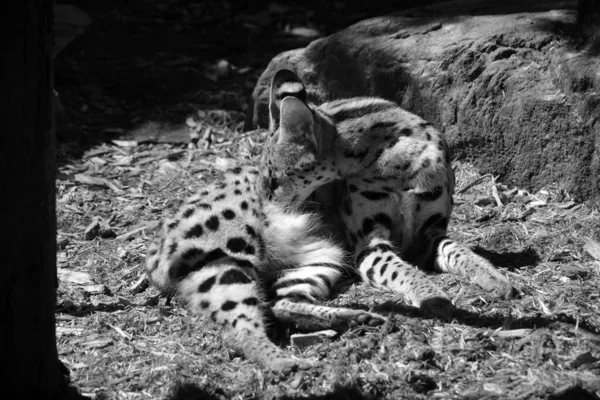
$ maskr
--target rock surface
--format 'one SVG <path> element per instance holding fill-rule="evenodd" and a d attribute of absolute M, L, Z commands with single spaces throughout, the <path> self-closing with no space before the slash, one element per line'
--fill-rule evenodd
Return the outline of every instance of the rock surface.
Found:
<path fill-rule="evenodd" d="M 267 126 L 268 81 L 277 69 L 286 68 L 296 71 L 307 85 L 311 100 L 317 103 L 341 97 L 368 95 L 387 98 L 430 121 L 445 133 L 456 158 L 472 160 L 485 173 L 498 174 L 503 182 L 535 189 L 555 184 L 578 200 L 600 201 L 600 43 L 600 25 L 576 25 L 575 1 L 559 2 L 464 1 L 440 4 L 424 9 L 407 11 L 397 16 L 386 16 L 363 21 L 326 38 L 314 41 L 308 47 L 282 53 L 273 59 L 261 77 L 254 91 L 254 125 Z"/>

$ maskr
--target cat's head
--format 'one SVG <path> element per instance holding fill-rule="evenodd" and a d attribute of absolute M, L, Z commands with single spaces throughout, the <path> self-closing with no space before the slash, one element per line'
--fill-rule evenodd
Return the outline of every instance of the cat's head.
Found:
<path fill-rule="evenodd" d="M 271 199 L 287 203 L 301 203 L 317 188 L 337 177 L 337 170 L 334 165 L 332 152 L 330 146 L 335 135 L 335 127 L 316 112 L 308 105 L 306 99 L 307 95 L 305 87 L 299 77 L 293 71 L 282 69 L 275 74 L 271 82 L 269 112 L 270 110 L 270 122 L 269 133 L 265 143 L 261 162 L 264 182 L 264 188 Z"/>

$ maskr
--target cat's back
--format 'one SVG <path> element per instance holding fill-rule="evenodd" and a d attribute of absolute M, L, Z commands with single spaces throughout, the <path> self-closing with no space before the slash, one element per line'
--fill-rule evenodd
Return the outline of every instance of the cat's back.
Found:
<path fill-rule="evenodd" d="M 450 167 L 450 152 L 442 134 L 431 124 L 415 114 L 405 110 L 392 101 L 371 97 L 357 97 L 328 102 L 316 107 L 315 111 L 329 124 L 333 125 L 336 130 L 335 148 L 337 163 L 350 174 L 359 171 L 363 175 L 375 174 L 386 177 L 401 176 L 411 180 L 415 178 L 419 181 L 418 185 L 423 188 L 433 187 L 447 179 L 447 171 Z"/>

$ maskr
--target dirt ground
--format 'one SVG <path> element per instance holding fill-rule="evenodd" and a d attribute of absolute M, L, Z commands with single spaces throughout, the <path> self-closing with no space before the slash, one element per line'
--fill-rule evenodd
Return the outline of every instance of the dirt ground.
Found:
<path fill-rule="evenodd" d="M 328 304 L 370 309 L 390 316 L 384 327 L 354 329 L 306 347 L 289 346 L 289 330 L 279 326 L 274 338 L 295 355 L 320 361 L 316 368 L 283 376 L 263 370 L 222 346 L 218 327 L 192 313 L 176 301 L 169 303 L 154 290 L 141 288 L 145 251 L 162 218 L 175 211 L 184 198 L 218 176 L 221 169 L 235 160 L 254 158 L 261 150 L 261 132 L 243 132 L 250 93 L 261 71 L 278 51 L 306 45 L 316 34 L 325 35 L 358 20 L 398 7 L 392 0 L 376 12 L 360 2 L 308 2 L 301 6 L 261 1 L 242 7 L 233 2 L 133 1 L 80 2 L 95 22 L 58 57 L 56 64 L 56 87 L 66 112 L 56 126 L 59 139 L 59 175 L 57 180 L 58 252 L 59 283 L 56 323 L 60 359 L 70 371 L 72 384 L 86 397 L 97 399 L 381 399 L 448 399 L 600 399 L 600 210 L 573 202 L 566 191 L 551 185 L 532 193 L 503 185 L 491 176 L 480 176 L 471 165 L 457 161 L 458 192 L 450 234 L 490 259 L 512 279 L 520 294 L 514 299 L 499 301 L 454 276 L 431 276 L 452 298 L 460 310 L 451 321 L 428 319 L 384 291 L 353 285 Z M 184 121 L 193 112 L 202 120 L 201 138 L 194 149 L 189 147 Z"/>

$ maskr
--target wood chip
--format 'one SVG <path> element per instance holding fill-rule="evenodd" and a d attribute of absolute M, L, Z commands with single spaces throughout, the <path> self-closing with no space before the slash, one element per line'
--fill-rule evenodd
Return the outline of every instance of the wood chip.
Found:
<path fill-rule="evenodd" d="M 89 158 L 100 155 L 113 152 L 113 149 L 104 147 L 102 148 L 101 148 L 89 151 L 85 153 L 83 157 L 85 158 Z"/>
<path fill-rule="evenodd" d="M 127 339 L 132 339 L 132 335 L 122 330 L 120 327 L 109 324 L 110 327 L 115 330 L 118 334 Z"/>
<path fill-rule="evenodd" d="M 301 349 L 326 340 L 334 338 L 337 334 L 337 332 L 333 330 L 324 330 L 316 332 L 304 334 L 296 334 L 290 336 L 291 345 Z"/>
<path fill-rule="evenodd" d="M 57 326 L 56 328 L 56 332 L 57 336 L 80 336 L 84 332 L 84 328 L 78 327 L 74 327 L 66 326 L 68 327 Z"/>
<path fill-rule="evenodd" d="M 147 289 L 149 286 L 149 284 L 147 280 L 145 275 L 141 277 L 140 277 L 129 289 L 131 293 L 136 294 L 140 293 Z"/>
<path fill-rule="evenodd" d="M 138 142 L 137 141 L 129 140 L 112 140 L 113 143 L 118 146 L 123 147 L 134 147 L 138 146 Z"/>
<path fill-rule="evenodd" d="M 483 384 L 483 388 L 485 391 L 493 393 L 498 395 L 502 395 L 504 392 L 502 386 L 492 382 L 487 382 Z"/>
<path fill-rule="evenodd" d="M 99 218 L 95 218 L 86 228 L 84 232 L 84 236 L 85 240 L 92 240 L 99 236 L 103 238 L 114 238 L 116 235 L 108 223 L 104 221 Z"/>
<path fill-rule="evenodd" d="M 57 248 L 60 250 L 64 250 L 69 243 L 69 239 L 66 237 L 62 236 L 58 236 L 57 239 Z"/>
<path fill-rule="evenodd" d="M 568 201 L 570 202 L 563 203 L 559 203 L 553 204 L 557 207 L 563 209 L 570 209 L 576 206 L 578 204 L 573 201 Z"/>
<path fill-rule="evenodd" d="M 142 226 L 142 227 L 137 228 L 129 231 L 125 233 L 121 234 L 116 237 L 117 240 L 123 240 L 127 239 L 144 230 L 147 229 L 146 226 Z"/>
<path fill-rule="evenodd" d="M 462 188 L 456 191 L 457 196 L 458 195 L 465 192 L 472 187 L 475 186 L 481 182 L 488 178 L 493 178 L 492 174 L 487 174 L 482 176 L 469 183 Z"/>
<path fill-rule="evenodd" d="M 583 365 L 588 364 L 595 363 L 599 361 L 600 361 L 600 358 L 598 358 L 594 356 L 588 351 L 577 356 L 575 360 L 570 363 L 571 368 L 578 368 Z"/>
<path fill-rule="evenodd" d="M 583 247 L 586 252 L 591 256 L 598 261 L 600 261 L 600 245 L 597 241 L 589 240 Z"/>
<path fill-rule="evenodd" d="M 542 300 L 540 296 L 537 297 L 537 298 L 539 305 L 539 307 L 541 310 L 545 315 L 553 315 L 553 313 L 548 307 Z"/>
<path fill-rule="evenodd" d="M 89 294 L 103 294 L 108 293 L 108 290 L 105 285 L 101 284 L 96 284 L 98 285 L 90 285 L 86 286 L 83 288 L 84 292 L 88 293 Z"/>
<path fill-rule="evenodd" d="M 492 194 L 495 200 L 497 205 L 502 208 L 504 205 L 501 199 L 500 198 L 496 185 L 492 186 Z"/>
<path fill-rule="evenodd" d="M 92 281 L 91 275 L 85 272 L 73 271 L 60 268 L 57 271 L 58 277 L 60 281 L 70 282 L 70 283 L 86 285 L 93 284 L 93 279 Z"/>
<path fill-rule="evenodd" d="M 529 335 L 534 330 L 530 329 L 516 329 L 512 330 L 501 330 L 497 332 L 496 332 L 491 336 L 503 338 L 508 338 L 523 337 Z"/>
<path fill-rule="evenodd" d="M 94 185 L 107 187 L 113 191 L 118 194 L 122 194 L 125 192 L 116 186 L 116 184 L 105 178 L 94 177 L 84 174 L 75 174 L 74 178 L 77 182 L 85 184 L 94 186 Z"/>
<path fill-rule="evenodd" d="M 304 375 L 302 372 L 297 372 L 294 377 L 289 383 L 289 387 L 295 390 L 299 388 L 303 381 Z"/>
<path fill-rule="evenodd" d="M 569 264 L 561 266 L 560 270 L 564 276 L 570 280 L 575 280 L 580 278 L 584 279 L 588 278 L 591 272 L 588 268 L 585 268 L 577 265 Z"/>
<path fill-rule="evenodd" d="M 81 344 L 85 347 L 93 349 L 101 349 L 107 347 L 113 343 L 113 341 L 109 339 L 101 339 L 99 340 L 95 340 Z"/>
<path fill-rule="evenodd" d="M 84 232 L 84 236 L 85 240 L 92 240 L 96 238 L 99 234 L 100 230 L 100 223 L 98 219 L 94 219 L 86 228 Z"/>

